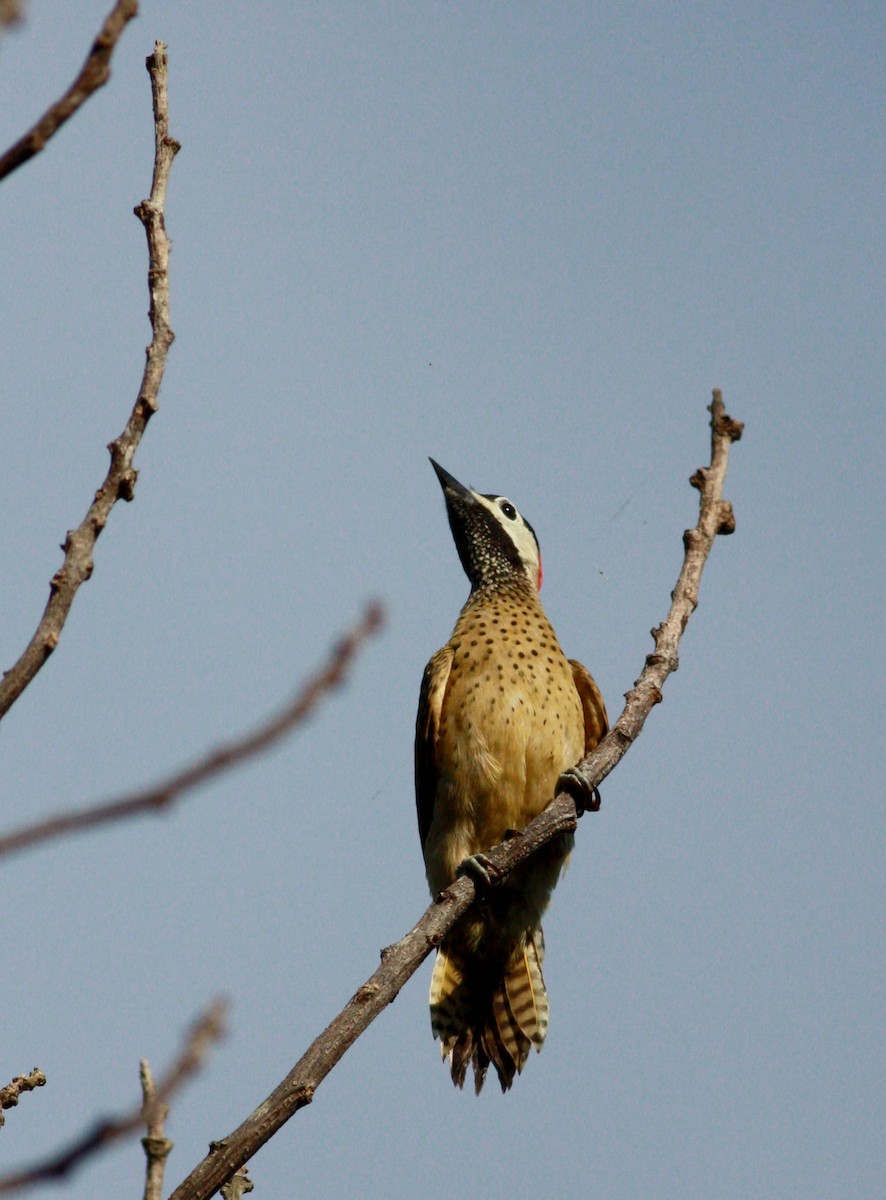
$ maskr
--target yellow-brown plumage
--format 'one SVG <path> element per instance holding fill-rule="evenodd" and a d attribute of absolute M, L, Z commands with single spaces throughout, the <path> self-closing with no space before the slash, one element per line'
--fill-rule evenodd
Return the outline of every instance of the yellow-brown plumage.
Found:
<path fill-rule="evenodd" d="M 444 490 L 453 536 L 473 588 L 448 643 L 428 663 L 422 685 L 416 733 L 416 789 L 420 836 L 432 895 L 450 885 L 464 861 L 493 847 L 511 830 L 523 828 L 553 797 L 559 776 L 583 757 L 607 730 L 605 707 L 592 678 L 580 664 L 566 660 L 539 600 L 540 562 L 534 532 L 506 499 L 471 492 L 434 464 Z M 548 1002 L 541 968 L 544 952 L 541 918 L 572 845 L 571 835 L 558 839 L 487 894 L 438 951 L 430 991 L 432 1029 L 450 1063 L 454 1081 L 462 1086 L 468 1064 L 472 1063 L 478 1092 L 491 1061 L 505 1091 L 522 1068 L 533 1045 L 540 1050 L 548 1025 Z"/>

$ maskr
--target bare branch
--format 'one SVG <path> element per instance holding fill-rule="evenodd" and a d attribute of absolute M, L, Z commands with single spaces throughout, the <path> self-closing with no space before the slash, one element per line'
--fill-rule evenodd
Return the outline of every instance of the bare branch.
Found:
<path fill-rule="evenodd" d="M 17 1106 L 20 1095 L 24 1092 L 29 1092 L 46 1084 L 46 1078 L 41 1069 L 34 1067 L 28 1076 L 16 1077 L 8 1084 L 0 1088 L 0 1127 L 4 1126 L 3 1110 Z"/>
<path fill-rule="evenodd" d="M 662 624 L 651 631 L 655 646 L 632 690 L 626 694 L 624 709 L 610 732 L 590 756 L 579 765 L 578 771 L 589 788 L 598 785 L 621 759 L 638 736 L 651 710 L 662 698 L 661 691 L 668 676 L 679 668 L 678 646 L 689 618 L 697 606 L 701 576 L 716 536 L 734 533 L 735 522 L 731 504 L 722 498 L 730 445 L 741 438 L 744 426 L 726 415 L 721 392 L 715 389 L 709 409 L 711 416 L 711 461 L 709 466 L 700 468 L 689 481 L 701 494 L 697 526 L 683 533 L 684 557 L 668 614 Z"/>
<path fill-rule="evenodd" d="M 382 952 L 382 963 L 309 1048 L 283 1081 L 233 1133 L 212 1145 L 209 1154 L 176 1189 L 169 1200 L 207 1200 L 298 1110 L 311 1102 L 317 1087 L 372 1020 L 394 1000 L 404 984 L 478 897 L 474 879 L 463 875 L 437 898 L 402 940 Z M 613 769 L 639 734 L 652 707 L 661 700 L 661 689 L 667 677 L 677 666 L 677 649 L 682 632 L 697 603 L 699 579 L 717 533 L 729 533 L 735 528 L 730 505 L 721 498 L 730 444 L 741 436 L 742 426 L 726 416 L 719 390 L 711 402 L 712 451 L 711 464 L 693 476 L 692 482 L 701 492 L 699 524 L 684 535 L 684 561 L 666 620 L 652 633 L 656 643 L 612 731 L 579 766 L 587 789 L 594 788 Z M 499 880 L 560 832 L 577 828 L 578 813 L 573 798 L 562 790 L 546 810 L 521 832 L 488 853 L 493 873 Z"/>
<path fill-rule="evenodd" d="M 201 1067 L 211 1045 L 223 1036 L 226 1005 L 217 999 L 191 1027 L 181 1053 L 156 1088 L 152 1103 L 142 1103 L 124 1115 L 100 1120 L 63 1151 L 32 1167 L 0 1176 L 0 1194 L 28 1188 L 45 1181 L 56 1180 L 66 1176 L 86 1159 L 108 1145 L 135 1131 L 145 1122 L 150 1129 L 160 1107 L 166 1105 L 173 1094 Z"/>
<path fill-rule="evenodd" d="M 151 195 L 134 210 L 146 228 L 149 252 L 148 276 L 152 335 L 138 397 L 122 434 L 108 445 L 112 463 L 81 525 L 68 532 L 62 547 L 66 558 L 50 582 L 50 595 L 39 624 L 27 648 L 0 682 L 0 720 L 23 692 L 55 648 L 77 591 L 93 572 L 93 548 L 117 500 L 132 500 L 137 474 L 131 463 L 151 415 L 155 412 L 168 350 L 174 338 L 169 322 L 168 260 L 170 243 L 165 231 L 164 212 L 166 189 L 172 160 L 180 145 L 168 136 L 168 113 L 166 103 L 166 56 L 161 42 L 146 62 L 152 81 L 155 136 L 155 153 Z M 114 10 L 128 10 L 136 5 L 120 3 Z"/>
<path fill-rule="evenodd" d="M 326 664 L 307 680 L 290 702 L 265 722 L 241 737 L 213 748 L 190 765 L 149 787 L 91 807 L 60 814 L 0 837 L 0 857 L 50 839 L 150 811 L 161 811 L 185 794 L 259 753 L 290 732 L 311 714 L 325 694 L 343 682 L 353 659 L 361 645 L 382 626 L 383 618 L 379 604 L 369 604 L 360 621 L 334 646 Z"/>
<path fill-rule="evenodd" d="M 79 74 L 61 98 L 48 109 L 32 128 L 0 157 L 0 181 L 44 149 L 47 142 L 77 111 L 90 96 L 110 79 L 110 60 L 117 43 L 129 21 L 138 14 L 138 0 L 117 0 L 95 40 Z M 6 23 L 21 16 L 18 4 L 3 3 L 0 7 L 0 19 Z"/>
<path fill-rule="evenodd" d="M 163 1183 L 166 1159 L 173 1148 L 173 1143 L 165 1135 L 165 1123 L 169 1110 L 169 1104 L 158 1102 L 156 1088 L 148 1060 L 144 1059 L 140 1063 L 140 1076 L 143 1099 L 142 1109 L 147 1127 L 147 1135 L 141 1139 L 146 1158 L 146 1174 L 144 1194 L 144 1200 L 162 1200 Z"/>

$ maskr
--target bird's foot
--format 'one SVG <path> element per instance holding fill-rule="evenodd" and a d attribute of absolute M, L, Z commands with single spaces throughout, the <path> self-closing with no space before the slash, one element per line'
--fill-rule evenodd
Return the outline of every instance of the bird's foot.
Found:
<path fill-rule="evenodd" d="M 466 858 L 459 866 L 455 875 L 460 876 L 465 875 L 472 879 L 478 887 L 489 888 L 499 879 L 499 871 L 488 856 L 482 852 Z"/>
<path fill-rule="evenodd" d="M 577 767 L 571 767 L 562 773 L 558 780 L 556 790 L 565 792 L 573 799 L 579 818 L 585 811 L 596 812 L 600 810 L 601 800 L 597 787 L 589 784 Z"/>

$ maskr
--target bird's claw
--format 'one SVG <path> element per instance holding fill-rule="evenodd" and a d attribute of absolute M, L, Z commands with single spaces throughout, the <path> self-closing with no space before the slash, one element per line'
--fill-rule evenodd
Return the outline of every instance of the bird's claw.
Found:
<path fill-rule="evenodd" d="M 498 870 L 488 856 L 482 853 L 478 853 L 467 858 L 460 864 L 456 872 L 457 876 L 465 875 L 472 879 L 478 887 L 491 887 L 497 880 L 499 876 Z"/>
<path fill-rule="evenodd" d="M 595 812 L 599 811 L 601 804 L 601 798 L 597 787 L 589 784 L 577 767 L 571 767 L 562 773 L 557 782 L 557 791 L 566 792 L 573 800 L 576 806 L 577 815 L 581 816 L 586 811 Z"/>

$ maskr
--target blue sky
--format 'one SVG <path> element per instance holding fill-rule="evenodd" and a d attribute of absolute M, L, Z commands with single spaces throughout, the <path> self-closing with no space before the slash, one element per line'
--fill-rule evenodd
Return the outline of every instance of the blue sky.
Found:
<path fill-rule="evenodd" d="M 426 1014 L 427 966 L 250 1168 L 259 1195 L 441 1197 L 476 1186 L 491 1200 L 521 1194 L 631 1198 L 879 1198 L 883 1174 L 883 674 L 878 662 L 883 594 L 883 9 L 875 4 L 340 4 L 246 7 L 146 2 L 118 46 L 111 83 L 0 193 L 0 510 L 4 515 L 2 665 L 16 659 L 40 615 L 66 530 L 81 521 L 135 397 L 147 339 L 144 234 L 131 209 L 149 191 L 152 135 L 145 57 L 158 37 L 169 43 L 171 131 L 182 143 L 169 190 L 174 343 L 158 412 L 139 451 L 136 501 L 115 508 L 56 654 L 3 723 L 2 827 L 151 781 L 280 704 L 372 596 L 386 602 L 388 627 L 301 735 L 172 812 L 38 850 L 4 865 L 2 1077 L 42 1066 L 50 1082 L 7 1116 L 2 1164 L 23 1163 L 137 1097 L 138 1058 L 169 1062 L 191 1017 L 220 991 L 232 998 L 231 1035 L 173 1108 L 169 1188 L 269 1092 L 427 903 L 412 797 L 412 727 L 423 663 L 448 637 L 466 591 L 428 454 L 466 483 L 510 496 L 538 531 L 545 563 L 544 602 L 566 651 L 589 666 L 616 714 L 666 609 L 697 498 L 685 482 L 709 452 L 705 407 L 715 386 L 746 429 L 726 481 L 738 531 L 716 545 L 676 674 L 635 749 L 604 786 L 602 813 L 586 820 L 546 922 L 551 1032 L 509 1095 L 456 1093 L 436 1055 Z M 0 128 L 9 145 L 72 80 L 110 4 L 31 3 L 27 24 L 0 44 Z M 140 1194 L 142 1155 L 135 1141 L 97 1161 L 61 1189 L 73 1197 Z"/>

